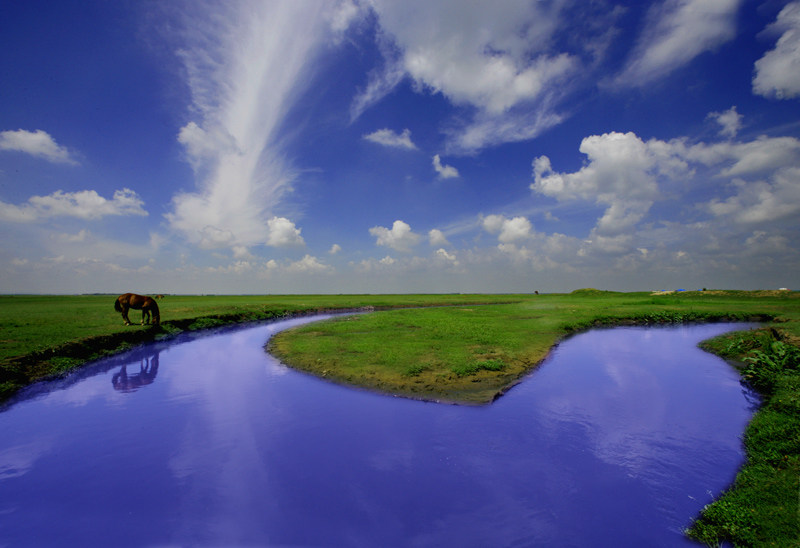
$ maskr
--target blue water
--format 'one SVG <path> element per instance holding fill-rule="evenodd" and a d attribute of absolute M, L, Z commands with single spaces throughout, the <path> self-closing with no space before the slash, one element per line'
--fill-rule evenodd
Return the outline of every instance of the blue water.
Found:
<path fill-rule="evenodd" d="M 252 546 L 665 547 L 696 546 L 681 534 L 705 504 L 729 485 L 744 459 L 740 436 L 754 409 L 754 400 L 727 363 L 696 348 L 697 342 L 740 326 L 730 324 L 659 328 L 622 328 L 586 332 L 562 343 L 542 367 L 492 405 L 481 407 L 452 406 L 385 396 L 340 386 L 286 368 L 266 354 L 263 347 L 272 332 L 311 319 L 306 318 L 151 346 L 93 365 L 67 379 L 35 386 L 0 411 L 0 546 Z"/>

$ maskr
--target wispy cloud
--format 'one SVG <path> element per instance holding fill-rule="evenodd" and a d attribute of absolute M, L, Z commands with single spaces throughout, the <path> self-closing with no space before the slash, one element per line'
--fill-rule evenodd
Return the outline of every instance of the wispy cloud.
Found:
<path fill-rule="evenodd" d="M 800 95 L 800 71 L 797 66 L 800 59 L 800 2 L 794 1 L 785 6 L 778 16 L 774 24 L 769 27 L 768 31 L 781 33 L 774 49 L 768 52 L 755 63 L 755 74 L 753 80 L 753 92 L 759 95 L 781 99 L 790 99 Z"/>
<path fill-rule="evenodd" d="M 576 68 L 576 61 L 570 54 L 551 50 L 551 38 L 558 27 L 561 13 L 570 2 L 562 0 L 545 3 L 472 3 L 467 10 L 459 0 L 449 0 L 433 3 L 423 0 L 400 2 L 376 0 L 370 3 L 376 14 L 379 25 L 379 43 L 384 59 L 384 70 L 372 72 L 368 85 L 354 100 L 351 110 L 354 118 L 385 96 L 407 76 L 413 81 L 417 90 L 440 93 L 455 105 L 472 108 L 475 119 L 450 130 L 451 142 L 448 149 L 455 153 L 472 153 L 482 148 L 510 141 L 529 139 L 561 119 L 551 114 L 547 100 L 556 85 L 561 84 Z M 516 112 L 523 105 L 526 112 Z"/>
<path fill-rule="evenodd" d="M 6 131 L 0 132 L 0 150 L 17 151 L 32 155 L 54 163 L 62 163 L 72 165 L 78 165 L 78 163 L 72 156 L 70 152 L 67 148 L 56 143 L 55 141 L 49 134 L 42 130 L 30 131 L 20 129 L 15 131 Z"/>
<path fill-rule="evenodd" d="M 412 142 L 410 137 L 411 133 L 409 129 L 405 129 L 400 135 L 387 128 L 376 131 L 363 137 L 364 139 L 386 146 L 399 148 L 403 148 L 411 150 L 417 150 L 417 146 Z"/>
<path fill-rule="evenodd" d="M 172 211 L 166 215 L 170 226 L 193 243 L 209 247 L 269 245 L 300 245 L 303 241 L 293 223 L 279 214 L 285 197 L 296 177 L 296 172 L 284 154 L 280 128 L 298 93 L 306 84 L 319 47 L 330 35 L 328 24 L 346 24 L 323 4 L 312 0 L 299 0 L 291 2 L 209 2 L 193 4 L 182 17 L 179 43 L 176 48 L 185 68 L 186 80 L 192 95 L 191 120 L 180 131 L 178 136 L 195 171 L 197 191 L 177 193 L 173 198 Z"/>
<path fill-rule="evenodd" d="M 614 85 L 635 87 L 646 85 L 686 64 L 702 53 L 712 51 L 735 37 L 736 31 L 736 16 L 742 0 L 666 0 L 652 7 L 648 15 L 648 23 L 639 38 L 639 42 L 622 73 L 614 81 Z"/>

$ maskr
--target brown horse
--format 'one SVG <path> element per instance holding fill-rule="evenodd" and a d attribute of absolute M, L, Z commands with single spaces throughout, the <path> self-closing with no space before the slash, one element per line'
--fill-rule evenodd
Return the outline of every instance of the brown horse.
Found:
<path fill-rule="evenodd" d="M 151 312 L 153 325 L 159 325 L 160 321 L 160 314 L 158 306 L 155 300 L 148 296 L 144 296 L 130 293 L 126 293 L 118 297 L 115 303 L 115 310 L 121 313 L 126 326 L 131 324 L 128 315 L 129 309 L 142 309 L 142 320 L 141 324 L 150 323 Z"/>

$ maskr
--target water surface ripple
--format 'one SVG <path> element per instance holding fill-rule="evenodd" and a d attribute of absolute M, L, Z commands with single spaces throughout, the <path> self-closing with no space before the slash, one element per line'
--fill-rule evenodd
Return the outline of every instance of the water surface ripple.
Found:
<path fill-rule="evenodd" d="M 93 365 L 65 380 L 43 383 L 26 391 L 0 412 L 0 546 L 254 546 L 665 547 L 696 546 L 680 533 L 707 502 L 729 485 L 743 460 L 741 435 L 756 402 L 727 363 L 696 348 L 698 341 L 743 326 L 731 324 L 597 330 L 575 336 L 560 345 L 542 367 L 491 406 L 478 407 L 451 406 L 383 396 L 335 385 L 284 367 L 262 349 L 272 332 L 312 319 L 305 318 L 146 347 Z"/>

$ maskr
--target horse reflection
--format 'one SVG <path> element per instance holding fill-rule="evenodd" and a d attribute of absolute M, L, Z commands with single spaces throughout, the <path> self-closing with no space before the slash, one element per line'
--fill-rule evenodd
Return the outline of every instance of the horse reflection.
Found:
<path fill-rule="evenodd" d="M 149 385 L 153 383 L 157 375 L 159 364 L 159 354 L 157 353 L 152 356 L 141 360 L 139 372 L 131 374 L 127 373 L 127 364 L 122 366 L 119 372 L 115 373 L 112 377 L 112 384 L 115 390 L 126 392 L 133 392 L 144 386 Z"/>

